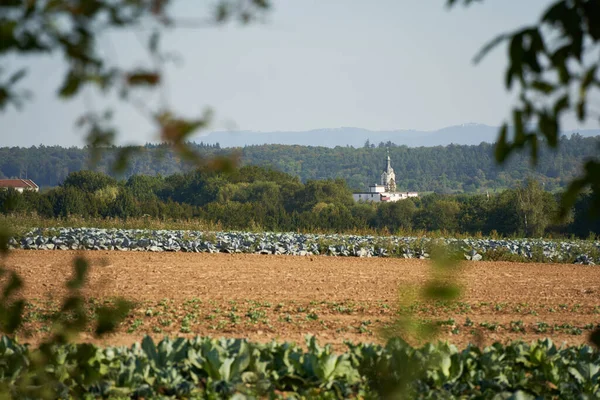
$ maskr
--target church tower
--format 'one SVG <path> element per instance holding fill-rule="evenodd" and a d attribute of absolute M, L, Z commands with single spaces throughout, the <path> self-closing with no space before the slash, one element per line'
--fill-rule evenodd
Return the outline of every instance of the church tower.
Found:
<path fill-rule="evenodd" d="M 388 148 L 387 163 L 386 167 L 383 171 L 381 175 L 381 183 L 385 188 L 386 192 L 396 192 L 395 174 L 393 169 L 391 166 L 391 160 L 389 154 L 389 150 Z"/>

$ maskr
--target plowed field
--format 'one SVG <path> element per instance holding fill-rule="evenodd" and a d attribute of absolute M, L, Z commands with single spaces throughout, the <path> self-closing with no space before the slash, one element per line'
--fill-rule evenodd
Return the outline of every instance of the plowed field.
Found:
<path fill-rule="evenodd" d="M 322 343 L 329 342 L 338 347 L 345 341 L 381 341 L 380 329 L 390 324 L 399 312 L 411 311 L 416 321 L 439 321 L 440 337 L 462 346 L 470 341 L 481 344 L 516 339 L 530 340 L 548 336 L 557 342 L 584 343 L 589 333 L 600 321 L 600 272 L 597 268 L 576 265 L 493 262 L 466 262 L 459 276 L 464 290 L 459 303 L 436 304 L 404 296 L 427 281 L 430 271 L 429 261 L 375 258 L 363 259 L 355 258 L 163 253 L 36 251 L 13 251 L 7 261 L 8 266 L 18 271 L 27 285 L 22 292 L 28 301 L 26 320 L 21 336 L 34 343 L 47 333 L 49 316 L 56 311 L 67 279 L 72 275 L 72 258 L 80 253 L 93 264 L 85 294 L 90 299 L 90 308 L 119 295 L 136 302 L 135 308 L 116 333 L 95 342 L 128 345 L 147 334 L 160 338 L 165 335 L 201 335 L 243 337 L 261 341 L 275 339 L 302 342 L 305 334 L 315 334 Z M 91 335 L 87 334 L 81 338 L 90 341 Z"/>

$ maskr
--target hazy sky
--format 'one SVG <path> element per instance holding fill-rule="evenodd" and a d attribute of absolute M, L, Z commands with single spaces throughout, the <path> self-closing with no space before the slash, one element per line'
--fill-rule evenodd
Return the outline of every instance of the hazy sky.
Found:
<path fill-rule="evenodd" d="M 199 114 L 208 106 L 216 112 L 212 130 L 235 129 L 262 131 L 304 130 L 348 126 L 377 130 L 410 129 L 431 130 L 467 122 L 499 125 L 509 113 L 510 99 L 503 86 L 503 75 L 506 62 L 506 48 L 494 51 L 478 66 L 473 65 L 472 59 L 482 45 L 497 34 L 535 21 L 550 0 L 491 0 L 466 8 L 445 9 L 445 0 L 276 0 L 266 23 L 244 28 L 236 24 L 225 27 L 179 30 L 165 37 L 163 48 L 181 53 L 182 65 L 169 67 L 166 83 L 169 104 L 189 115 Z M 24 63 L 30 66 L 30 74 L 24 84 L 35 91 L 35 97 L 21 113 L 13 109 L 0 115 L 0 146 L 61 145 L 81 145 L 82 134 L 73 127 L 75 119 L 90 106 L 99 109 L 106 105 L 117 107 L 116 122 L 121 131 L 121 142 L 143 142 L 155 139 L 153 126 L 132 107 L 89 94 L 68 102 L 56 100 L 55 92 L 65 71 L 61 58 L 36 58 L 9 62 L 8 67 L 16 67 Z M 113 34 L 101 40 L 101 49 L 116 63 L 123 66 L 143 65 L 147 60 L 139 33 Z M 190 0 L 176 0 L 175 14 L 188 17 L 205 14 L 209 3 Z"/>

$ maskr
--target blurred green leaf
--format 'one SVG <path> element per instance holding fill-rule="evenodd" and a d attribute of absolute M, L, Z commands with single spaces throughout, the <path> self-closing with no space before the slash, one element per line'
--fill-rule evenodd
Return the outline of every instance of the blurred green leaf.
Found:
<path fill-rule="evenodd" d="M 600 15 L 600 3 L 597 1 L 587 1 L 582 4 L 583 10 L 584 10 L 583 17 L 586 23 L 588 32 L 594 41 L 600 41 L 600 25 L 597 23 L 598 15 Z"/>
<path fill-rule="evenodd" d="M 584 99 L 580 99 L 577 103 L 577 105 L 576 112 L 578 120 L 583 122 L 585 120 L 586 114 L 586 108 L 585 110 L 586 103 Z"/>
<path fill-rule="evenodd" d="M 9 243 L 10 239 L 12 236 L 12 234 L 9 228 L 5 226 L 0 225 L 0 256 L 5 256 L 8 254 L 9 248 Z"/>
<path fill-rule="evenodd" d="M 125 172 L 129 165 L 130 160 L 133 155 L 143 151 L 143 148 L 135 146 L 128 146 L 119 148 L 118 152 L 117 152 L 115 160 L 112 165 L 112 170 L 117 174 Z"/>
<path fill-rule="evenodd" d="M 589 337 L 589 341 L 599 349 L 600 349 L 600 328 L 598 328 L 591 332 L 591 333 Z"/>
<path fill-rule="evenodd" d="M 503 124 L 500 130 L 499 136 L 496 143 L 495 150 L 495 157 L 498 162 L 503 162 L 507 157 L 510 152 L 510 147 L 507 143 L 508 128 L 506 124 Z"/>
<path fill-rule="evenodd" d="M 588 69 L 585 74 L 581 82 L 581 87 L 582 91 L 584 91 L 594 82 L 596 73 L 598 66 L 599 65 L 594 65 Z"/>
<path fill-rule="evenodd" d="M 68 98 L 72 97 L 77 94 L 81 87 L 83 80 L 81 76 L 77 74 L 72 71 L 70 71 L 64 80 L 63 84 L 59 90 L 59 96 L 64 98 Z"/>
<path fill-rule="evenodd" d="M 569 97 L 568 95 L 564 95 L 559 98 L 556 102 L 553 108 L 554 116 L 555 120 L 559 115 L 560 113 L 568 108 L 570 103 L 569 102 Z"/>
<path fill-rule="evenodd" d="M 510 72 L 507 77 L 506 84 L 507 89 L 511 89 L 513 80 L 515 76 L 520 79 L 521 83 L 523 80 L 523 70 L 521 62 L 523 58 L 523 49 L 522 47 L 523 33 L 521 32 L 513 35 L 510 41 L 509 52 Z"/>
<path fill-rule="evenodd" d="M 16 83 L 25 77 L 27 73 L 27 69 L 26 68 L 22 68 L 16 72 L 9 78 L 8 82 L 12 85 Z"/>
<path fill-rule="evenodd" d="M 463 5 L 467 6 L 473 3 L 483 1 L 481 0 L 447 0 L 447 6 L 451 7 L 458 3 L 462 3 Z"/>
<path fill-rule="evenodd" d="M 12 271 L 11 271 L 10 275 L 10 279 L 3 291 L 3 298 L 4 300 L 8 299 L 11 295 L 23 287 L 23 283 L 21 278 L 20 277 L 16 272 Z"/>
<path fill-rule="evenodd" d="M 22 317 L 25 305 L 25 300 L 17 300 L 11 304 L 7 307 L 3 305 L 1 314 L 2 318 L 2 332 L 6 334 L 14 334 L 16 330 L 20 327 L 22 321 Z"/>
<path fill-rule="evenodd" d="M 508 35 L 504 34 L 501 34 L 496 37 L 486 44 L 477 54 L 474 58 L 474 63 L 476 64 L 480 62 L 487 54 L 501 43 L 507 40 L 508 36 Z"/>
<path fill-rule="evenodd" d="M 524 143 L 526 135 L 525 134 L 525 130 L 523 122 L 523 111 L 516 109 L 513 112 L 513 119 L 514 139 L 515 145 L 520 145 Z"/>
<path fill-rule="evenodd" d="M 211 158 L 208 164 L 208 168 L 213 171 L 217 172 L 226 173 L 224 174 L 232 173 L 239 165 L 239 157 L 234 154 L 230 156 L 219 156 Z"/>
<path fill-rule="evenodd" d="M 550 94 L 556 90 L 555 86 L 547 82 L 541 81 L 537 81 L 537 80 L 531 83 L 531 87 L 535 90 L 543 93 L 544 94 Z"/>
<path fill-rule="evenodd" d="M 82 297 L 78 295 L 69 295 L 64 301 L 62 305 L 61 310 L 63 312 L 72 311 L 82 309 L 84 305 L 84 301 Z M 68 288 L 71 289 L 73 288 Z"/>
<path fill-rule="evenodd" d="M 75 258 L 73 265 L 74 269 L 74 275 L 72 279 L 66 284 L 69 289 L 80 289 L 84 285 L 89 267 L 89 265 L 86 259 L 80 256 Z"/>
<path fill-rule="evenodd" d="M 114 331 L 119 324 L 125 319 L 132 308 L 133 304 L 125 300 L 119 299 L 114 306 L 103 306 L 96 310 L 97 318 L 97 323 L 95 331 L 95 335 L 98 337 Z"/>
<path fill-rule="evenodd" d="M 61 342 L 67 342 L 71 340 L 71 336 L 84 330 L 88 323 L 88 319 L 84 304 L 84 300 L 82 296 L 72 294 L 67 297 L 63 303 L 61 308 L 61 312 L 59 316 L 60 328 L 55 334 L 56 337 L 60 339 Z"/>
<path fill-rule="evenodd" d="M 130 73 L 126 74 L 126 80 L 128 85 L 133 86 L 155 86 L 159 84 L 161 76 L 158 72 L 150 71 L 139 69 Z"/>
<path fill-rule="evenodd" d="M 160 37 L 160 33 L 158 31 L 154 31 L 151 35 L 149 41 L 148 47 L 149 51 L 153 54 L 157 53 L 159 44 Z"/>
<path fill-rule="evenodd" d="M 187 119 L 174 116 L 172 113 L 167 111 L 160 113 L 155 117 L 161 128 L 161 139 L 167 143 L 176 144 L 181 144 L 192 134 L 199 129 L 206 127 L 209 123 L 211 114 L 208 111 L 201 119 Z"/>
<path fill-rule="evenodd" d="M 578 195 L 588 187 L 592 187 L 593 193 L 591 207 L 590 211 L 594 214 L 600 214 L 600 161 L 590 160 L 584 164 L 584 172 L 582 176 L 577 179 L 572 180 L 569 184 L 567 188 L 563 193 L 561 198 L 560 213 L 560 217 L 562 218 L 566 217 L 577 200 Z"/>
<path fill-rule="evenodd" d="M 453 300 L 457 299 L 460 295 L 460 288 L 452 283 L 434 280 L 426 285 L 423 292 L 425 297 L 432 300 L 442 300 L 446 301 Z"/>
<path fill-rule="evenodd" d="M 538 123 L 538 129 L 544 136 L 547 140 L 547 144 L 554 149 L 558 144 L 558 126 L 556 120 L 553 116 L 546 112 L 542 112 L 539 116 Z M 533 136 L 534 140 L 537 136 Z M 535 158 L 537 159 L 537 155 Z"/>

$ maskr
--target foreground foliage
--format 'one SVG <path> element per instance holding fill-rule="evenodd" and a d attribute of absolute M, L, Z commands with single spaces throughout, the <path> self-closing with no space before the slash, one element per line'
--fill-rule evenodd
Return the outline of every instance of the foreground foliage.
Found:
<path fill-rule="evenodd" d="M 528 149 L 532 161 L 535 165 L 541 157 L 539 151 L 542 147 L 557 148 L 565 142 L 559 135 L 564 116 L 574 113 L 580 123 L 597 122 L 597 105 L 593 100 L 600 87 L 598 72 L 600 64 L 597 57 L 587 55 L 597 54 L 600 43 L 600 3 L 596 0 L 557 0 L 550 3 L 536 23 L 499 35 L 482 48 L 475 61 L 481 60 L 490 51 L 503 43 L 507 43 L 509 60 L 504 77 L 506 89 L 518 93 L 518 100 L 512 109 L 512 121 L 502 125 L 495 149 L 495 159 L 504 164 L 517 150 Z M 585 160 L 583 170 L 576 179 L 572 179 L 561 200 L 561 212 L 565 215 L 575 202 L 578 194 L 589 188 L 592 192 L 591 209 L 597 211 L 600 207 L 600 161 L 598 157 L 600 148 L 596 147 L 595 155 Z M 469 4 L 479 0 L 447 0 L 448 5 L 459 3 Z"/>
<path fill-rule="evenodd" d="M 413 348 L 400 339 L 392 339 L 384 346 L 369 344 L 349 344 L 346 353 L 336 354 L 327 346 L 321 348 L 313 337 L 307 337 L 306 348 L 288 343 L 252 343 L 243 339 L 179 338 L 172 340 L 165 338 L 157 344 L 149 337 L 131 347 L 97 347 L 90 344 L 53 345 L 44 368 L 49 379 L 40 383 L 31 366 L 33 360 L 40 356 L 40 351 L 3 337 L 0 341 L 0 389 L 17 397 L 45 394 L 51 397 L 69 397 L 150 398 L 163 396 L 225 398 L 238 394 L 238 398 L 261 396 L 285 397 L 295 394 L 312 398 L 334 398 L 363 397 L 370 398 L 408 396 L 425 398 L 484 397 L 508 398 L 513 395 L 529 398 L 544 396 L 557 396 L 561 398 L 579 398 L 583 395 L 599 395 L 600 354 L 588 346 L 558 347 L 548 339 L 530 344 L 515 342 L 506 346 L 496 344 L 482 350 L 472 345 L 461 351 L 446 343 L 428 344 L 420 348 Z"/>

